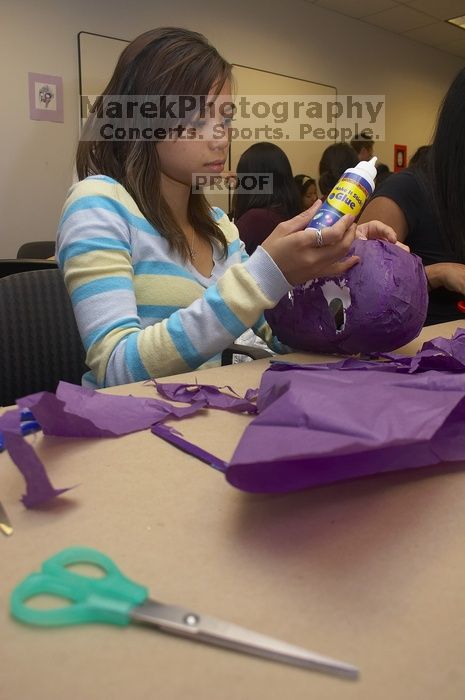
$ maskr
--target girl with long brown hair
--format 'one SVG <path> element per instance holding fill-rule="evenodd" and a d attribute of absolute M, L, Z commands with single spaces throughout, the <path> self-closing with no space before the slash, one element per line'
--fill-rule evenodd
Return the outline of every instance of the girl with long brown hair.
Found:
<path fill-rule="evenodd" d="M 71 188 L 62 213 L 58 235 L 57 253 L 87 354 L 90 371 L 83 380 L 88 386 L 106 386 L 172 374 L 218 362 L 221 351 L 250 327 L 276 351 L 282 350 L 262 315 L 296 284 L 318 276 L 340 274 L 358 261 L 354 258 L 344 259 L 356 232 L 350 216 L 324 232 L 325 247 L 317 247 L 315 237 L 303 230 L 317 207 L 280 224 L 249 259 L 241 245 L 236 228 L 221 210 L 210 207 L 204 195 L 193 185 L 193 178 L 222 173 L 229 147 L 230 114 L 222 106 L 231 104 L 231 67 L 202 35 L 183 29 L 162 27 L 139 36 L 123 51 L 107 88 L 94 105 L 77 151 L 77 170 L 80 181 Z M 209 108 L 197 110 L 192 118 L 185 114 L 194 101 Z M 389 230 L 373 227 L 374 235 L 393 236 Z"/>

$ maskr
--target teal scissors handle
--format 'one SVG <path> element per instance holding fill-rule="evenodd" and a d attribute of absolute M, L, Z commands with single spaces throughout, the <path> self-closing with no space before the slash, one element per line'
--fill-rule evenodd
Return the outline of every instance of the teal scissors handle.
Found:
<path fill-rule="evenodd" d="M 131 610 L 148 598 L 148 589 L 132 581 L 123 575 L 117 566 L 109 557 L 91 548 L 73 547 L 61 551 L 44 562 L 40 572 L 32 574 L 25 579 L 13 590 L 10 601 L 11 612 L 14 617 L 29 624 L 44 626 L 57 626 L 97 622 L 104 622 L 119 625 L 129 625 Z M 51 609 L 37 609 L 27 604 L 30 599 L 40 595 L 50 595 L 59 599 L 66 599 L 71 604 Z M 66 567 L 79 564 L 93 565 L 104 571 L 103 578 L 95 578 L 71 571 Z"/>

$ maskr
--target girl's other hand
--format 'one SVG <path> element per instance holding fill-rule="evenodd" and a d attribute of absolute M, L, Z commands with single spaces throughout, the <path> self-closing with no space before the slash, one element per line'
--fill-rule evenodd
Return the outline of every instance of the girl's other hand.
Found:
<path fill-rule="evenodd" d="M 388 241 L 394 244 L 397 243 L 397 236 L 393 228 L 382 222 L 377 220 L 373 220 L 357 225 L 356 238 L 372 240 L 376 239 Z"/>
<path fill-rule="evenodd" d="M 424 267 L 426 272 L 429 284 L 432 289 L 436 289 L 440 287 L 444 287 L 450 291 L 461 293 L 465 296 L 465 265 L 458 263 L 437 263 Z"/>

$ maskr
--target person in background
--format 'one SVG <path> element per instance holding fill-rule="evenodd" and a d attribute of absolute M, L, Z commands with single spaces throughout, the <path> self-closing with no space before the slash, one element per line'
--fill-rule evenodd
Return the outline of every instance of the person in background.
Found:
<path fill-rule="evenodd" d="M 374 141 L 372 138 L 371 132 L 366 132 L 365 130 L 360 132 L 360 134 L 356 134 L 350 143 L 351 147 L 356 151 L 359 161 L 369 160 L 373 157 L 374 145 Z"/>
<path fill-rule="evenodd" d="M 429 151 L 421 151 L 410 167 L 389 177 L 376 192 L 362 213 L 361 222 L 376 218 L 394 228 L 399 240 L 408 244 L 412 252 L 420 256 L 424 264 L 430 290 L 428 314 L 426 324 L 436 323 L 465 318 L 462 301 L 465 297 L 465 128 L 465 68 L 455 78 L 444 98 L 439 111 L 433 141 Z"/>
<path fill-rule="evenodd" d="M 300 174 L 293 177 L 299 189 L 302 202 L 302 209 L 306 209 L 314 204 L 318 198 L 316 179 L 304 174 Z"/>
<path fill-rule="evenodd" d="M 349 168 L 354 167 L 358 164 L 359 160 L 356 151 L 347 143 L 340 143 L 331 144 L 323 152 L 319 165 L 319 188 L 324 201 L 345 170 Z"/>
<path fill-rule="evenodd" d="M 234 221 L 239 231 L 239 235 L 245 246 L 246 252 L 250 255 L 257 249 L 276 227 L 280 223 L 295 216 L 302 211 L 301 201 L 298 188 L 294 180 L 289 160 L 283 150 L 278 146 L 269 142 L 260 142 L 252 145 L 241 155 L 237 167 L 238 176 L 254 173 L 270 173 L 272 177 L 272 192 L 263 192 L 258 189 L 249 193 L 235 192 L 232 205 Z"/>
<path fill-rule="evenodd" d="M 381 163 L 376 166 L 377 172 L 375 183 L 375 190 L 380 187 L 383 182 L 393 173 L 386 164 Z"/>
<path fill-rule="evenodd" d="M 359 161 L 370 160 L 374 155 L 374 141 L 372 138 L 372 134 L 371 130 L 362 130 L 360 134 L 356 134 L 350 143 L 351 145 L 357 153 Z M 380 185 L 383 180 L 387 178 L 392 171 L 389 168 L 386 164 L 378 162 L 376 164 L 377 169 L 376 188 Z"/>

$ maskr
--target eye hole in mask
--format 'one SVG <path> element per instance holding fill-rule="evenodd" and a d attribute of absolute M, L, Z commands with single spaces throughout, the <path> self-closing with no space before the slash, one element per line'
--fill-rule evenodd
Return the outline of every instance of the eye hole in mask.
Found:
<path fill-rule="evenodd" d="M 339 331 L 343 329 L 344 325 L 344 309 L 342 300 L 339 298 L 334 298 L 329 304 L 329 308 L 334 320 L 336 328 Z"/>

